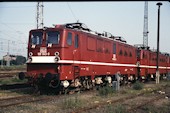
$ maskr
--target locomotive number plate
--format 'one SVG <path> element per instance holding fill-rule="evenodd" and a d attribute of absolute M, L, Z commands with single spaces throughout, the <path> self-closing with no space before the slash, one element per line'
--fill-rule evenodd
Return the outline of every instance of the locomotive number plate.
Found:
<path fill-rule="evenodd" d="M 41 55 L 47 55 L 47 48 L 45 47 L 41 47 L 40 50 Z"/>

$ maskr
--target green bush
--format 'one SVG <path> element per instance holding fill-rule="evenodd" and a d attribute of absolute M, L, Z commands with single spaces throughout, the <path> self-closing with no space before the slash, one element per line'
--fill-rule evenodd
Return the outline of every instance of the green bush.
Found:
<path fill-rule="evenodd" d="M 108 86 L 104 87 L 99 88 L 98 92 L 99 90 L 99 95 L 102 96 L 109 96 L 107 95 L 115 93 L 115 91 L 112 87 Z"/>
<path fill-rule="evenodd" d="M 17 56 L 16 61 L 16 65 L 22 65 L 26 63 L 26 57 L 22 56 Z"/>
<path fill-rule="evenodd" d="M 136 81 L 133 85 L 133 89 L 138 90 L 144 89 L 143 88 L 143 83 L 142 83 L 138 81 Z"/>

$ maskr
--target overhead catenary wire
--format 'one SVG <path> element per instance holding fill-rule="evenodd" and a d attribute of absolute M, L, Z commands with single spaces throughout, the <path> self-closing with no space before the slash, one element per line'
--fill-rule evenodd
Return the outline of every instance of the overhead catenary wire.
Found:
<path fill-rule="evenodd" d="M 12 27 L 4 23 L 0 23 L 1 24 L 8 28 L 11 29 L 16 32 L 15 33 L 19 34 L 20 36 L 22 33 L 26 37 L 25 34 L 22 32 L 21 31 L 17 31 L 17 30 L 11 27 Z M 12 40 L 15 37 L 9 36 L 10 35 L 3 32 L 0 32 L 2 33 L 8 35 L 9 37 L 12 37 Z M 25 39 L 26 44 L 27 43 L 27 40 Z M 17 39 L 17 40 L 20 40 L 20 39 Z M 16 39 L 16 38 L 15 38 Z"/>
<path fill-rule="evenodd" d="M 9 40 L 2 40 L 2 38 L 0 38 L 1 39 L 0 42 L 0 51 L 3 53 L 18 54 L 22 54 L 20 55 L 24 54 L 25 56 L 26 53 L 26 49 L 27 51 L 26 46 L 26 44 L 21 44 L 21 43 Z M 1 55 L 3 55 L 2 53 Z"/>
<path fill-rule="evenodd" d="M 0 36 L 0 52 L 3 53 L 15 54 L 20 55 L 18 54 L 23 55 L 24 54 L 25 56 L 26 52 L 27 44 L 22 42 L 19 40 L 20 41 L 8 39 L 6 38 L 1 38 Z M 4 36 L 11 38 L 13 37 L 9 37 L 7 34 Z M 1 57 L 3 56 L 0 56 L 0 58 Z M 3 34 L 5 34 L 4 32 Z M 0 54 L 2 55 L 4 54 Z"/>
<path fill-rule="evenodd" d="M 17 41 L 18 40 L 20 42 L 24 44 L 27 44 L 27 40 L 25 38 L 21 38 L 21 35 L 23 35 L 25 37 L 26 37 L 25 34 L 22 32 L 21 31 L 18 31 L 17 30 L 11 27 L 12 27 L 4 23 L 0 23 L 1 24 L 3 25 L 9 29 L 10 29 L 13 31 L 17 34 L 19 35 L 19 38 L 16 38 L 16 36 L 11 34 L 11 32 L 6 33 L 1 31 L 0 31 L 1 34 L 3 34 L 11 39 L 10 40 L 13 39 L 12 41 L 14 41 L 14 40 Z M 21 39 L 24 39 L 21 41 Z M 9 40 L 8 38 L 7 40 Z M 11 35 L 10 34 L 11 34 Z M 2 39 L 2 38 L 1 38 Z"/>
<path fill-rule="evenodd" d="M 3 32 L 0 32 L 3 34 L 8 37 L 13 39 L 13 37 Z M 0 38 L 0 39 L 13 41 L 17 41 L 17 40 L 13 40 L 4 38 Z M 26 43 L 25 43 L 18 39 L 19 43 L 20 41 L 20 44 L 28 44 Z"/>
<path fill-rule="evenodd" d="M 76 21 L 79 21 L 76 17 L 72 9 L 71 8 L 71 7 L 67 1 L 67 5 L 70 10 L 71 13 Z"/>
<path fill-rule="evenodd" d="M 26 25 L 33 26 L 35 24 L 33 23 L 29 22 L 31 23 L 23 22 L 0 22 L 0 23 L 8 25 L 6 24 L 13 24 L 22 25 Z"/>
<path fill-rule="evenodd" d="M 0 8 L 31 8 L 36 6 L 23 6 L 19 5 L 21 6 L 1 6 Z"/>
<path fill-rule="evenodd" d="M 17 29 L 12 28 L 12 27 L 5 23 L 0 23 L 1 24 L 13 30 L 17 33 L 19 32 L 15 30 Z M 23 32 L 19 31 L 21 33 L 25 35 Z"/>

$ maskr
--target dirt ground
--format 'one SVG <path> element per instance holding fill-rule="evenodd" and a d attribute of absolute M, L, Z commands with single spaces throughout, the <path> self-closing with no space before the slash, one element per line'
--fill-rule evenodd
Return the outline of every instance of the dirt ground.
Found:
<path fill-rule="evenodd" d="M 155 82 L 151 82 L 144 84 L 144 88 L 141 90 L 134 90 L 132 87 L 124 86 L 121 87 L 120 91 L 116 92 L 113 93 L 106 96 L 101 96 L 98 91 L 95 90 L 79 93 L 68 95 L 61 95 L 64 97 L 60 98 L 57 98 L 57 95 L 42 95 L 44 96 L 51 97 L 54 99 L 47 101 L 42 101 L 31 103 L 25 103 L 20 105 L 12 106 L 4 108 L 0 108 L 0 113 L 78 113 L 76 112 L 83 113 L 135 113 L 170 113 L 170 81 L 160 81 L 160 84 L 155 84 Z M 17 96 L 25 95 L 29 95 L 30 94 L 28 90 L 26 91 L 23 90 L 19 92 L 17 91 L 4 90 L 0 90 L 0 99 L 3 98 L 7 98 Z M 128 99 L 121 100 L 121 99 L 132 96 L 132 98 Z M 134 96 L 137 94 L 141 94 L 139 93 L 144 93 L 143 95 L 139 96 Z M 153 90 L 157 90 L 155 91 L 153 93 Z M 159 88 L 163 88 L 164 89 L 159 89 Z M 117 101 L 120 100 L 122 101 Z"/>

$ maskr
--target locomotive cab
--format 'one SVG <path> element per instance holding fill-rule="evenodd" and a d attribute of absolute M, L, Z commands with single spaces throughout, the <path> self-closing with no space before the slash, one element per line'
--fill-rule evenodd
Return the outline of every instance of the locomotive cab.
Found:
<path fill-rule="evenodd" d="M 31 79 L 33 81 L 30 81 L 34 84 L 35 81 L 40 80 L 47 83 L 47 84 L 53 86 L 51 87 L 56 87 L 56 85 L 59 85 L 60 76 L 59 73 L 60 66 L 58 63 L 62 57 L 60 53 L 62 52 L 61 49 L 63 45 L 62 46 L 63 34 L 63 29 L 49 28 L 45 28 L 41 29 L 31 30 L 29 34 L 28 51 L 27 70 L 26 76 L 28 75 Z M 54 83 L 56 84 L 51 84 Z"/>

